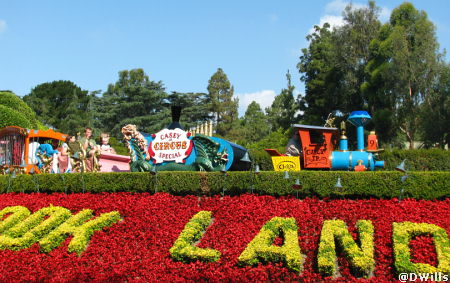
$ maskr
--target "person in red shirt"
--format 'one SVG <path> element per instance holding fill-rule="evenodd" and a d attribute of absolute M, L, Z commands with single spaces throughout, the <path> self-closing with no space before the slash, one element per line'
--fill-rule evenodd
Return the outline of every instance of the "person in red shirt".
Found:
<path fill-rule="evenodd" d="M 354 169 L 356 171 L 365 171 L 368 169 L 364 166 L 366 165 L 363 165 L 363 161 L 362 160 L 358 160 L 357 162 L 358 166 L 357 164 Z"/>

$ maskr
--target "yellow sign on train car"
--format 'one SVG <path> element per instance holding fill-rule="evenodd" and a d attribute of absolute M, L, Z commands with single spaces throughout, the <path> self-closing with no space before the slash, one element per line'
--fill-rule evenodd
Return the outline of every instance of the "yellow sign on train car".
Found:
<path fill-rule="evenodd" d="M 300 163 L 300 157 L 298 156 L 272 156 L 272 161 L 274 168 L 275 171 L 300 171 L 301 168 Z"/>

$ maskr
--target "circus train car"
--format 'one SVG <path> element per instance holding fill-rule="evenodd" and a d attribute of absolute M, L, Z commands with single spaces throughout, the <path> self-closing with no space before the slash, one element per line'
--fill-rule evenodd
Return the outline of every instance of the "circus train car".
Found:
<path fill-rule="evenodd" d="M 251 162 L 248 158 L 248 152 L 246 148 L 217 137 L 212 137 L 212 124 L 205 125 L 201 131 L 185 131 L 179 122 L 181 111 L 181 107 L 177 106 L 172 106 L 172 123 L 165 128 L 154 134 L 139 133 L 135 125 L 127 125 L 121 129 L 130 152 L 131 158 L 130 166 L 132 172 L 180 171 L 238 171 L 249 170 Z"/>
<path fill-rule="evenodd" d="M 47 130 L 40 130 L 26 129 L 14 126 L 11 126 L 0 129 L 0 174 L 35 173 L 48 172 L 49 174 L 52 170 L 56 170 L 52 163 L 53 153 L 56 153 L 56 147 L 66 140 L 67 135 L 62 133 L 56 132 L 51 129 Z M 41 150 L 42 154 L 40 157 L 37 150 Z"/>
<path fill-rule="evenodd" d="M 353 111 L 349 116 L 347 121 L 356 127 L 356 135 L 357 145 L 355 150 L 349 150 L 348 145 L 348 140 L 345 131 L 345 122 L 341 128 L 341 134 L 339 138 L 339 129 L 332 127 L 323 127 L 307 125 L 293 124 L 294 136 L 290 139 L 286 149 L 286 154 L 282 154 L 275 150 L 266 148 L 266 152 L 271 155 L 275 171 L 297 171 L 302 169 L 319 170 L 371 171 L 373 171 L 377 168 L 384 168 L 384 161 L 378 159 L 378 152 L 383 150 L 378 148 L 377 138 L 374 132 L 371 132 L 367 141 L 367 148 L 365 147 L 364 134 L 364 126 L 370 121 L 371 117 L 366 111 Z"/>
<path fill-rule="evenodd" d="M 92 157 L 86 158 L 86 153 L 81 149 L 79 155 L 73 152 L 65 160 L 61 155 L 61 146 L 66 140 L 68 135 L 51 130 L 31 130 L 12 126 L 0 129 L 0 174 L 16 173 L 59 173 L 92 171 L 93 172 L 130 172 L 175 171 L 236 171 L 249 170 L 251 165 L 246 148 L 206 133 L 206 131 L 185 131 L 179 122 L 182 107 L 172 107 L 172 122 L 169 126 L 154 134 L 140 133 L 134 125 L 128 125 L 122 128 L 125 142 L 129 149 L 130 155 L 128 156 L 99 152 Z M 71 170 L 60 168 L 63 162 L 70 163 L 72 167 Z"/>
<path fill-rule="evenodd" d="M 61 147 L 69 135 L 63 133 L 57 132 L 51 129 L 43 130 L 26 129 L 14 126 L 10 126 L 0 129 L 0 174 L 61 173 L 88 171 L 101 172 L 125 172 L 130 171 L 129 163 L 131 157 L 107 153 L 100 153 L 96 156 L 91 158 L 84 158 L 82 154 L 76 155 L 73 153 L 66 157 L 61 155 L 62 148 Z M 88 165 L 92 168 L 88 170 Z"/>

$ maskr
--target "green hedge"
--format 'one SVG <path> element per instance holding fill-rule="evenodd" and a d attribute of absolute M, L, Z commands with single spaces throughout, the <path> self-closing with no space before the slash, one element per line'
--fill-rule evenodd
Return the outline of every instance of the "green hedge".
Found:
<path fill-rule="evenodd" d="M 225 175 L 219 172 L 210 173 L 194 172 L 160 172 L 155 176 L 148 173 L 91 173 L 24 175 L 19 175 L 14 179 L 9 176 L 0 176 L 0 193 L 13 192 L 65 192 L 69 193 L 78 192 L 118 192 L 122 191 L 133 192 L 166 192 L 176 195 L 210 195 L 219 194 L 234 195 L 251 192 L 252 183 L 256 194 L 280 196 L 287 195 L 298 195 L 292 187 L 298 177 L 303 187 L 298 192 L 299 197 L 314 196 L 322 198 L 379 198 L 388 199 L 398 197 L 402 188 L 404 189 L 403 197 L 421 199 L 441 199 L 450 197 L 450 172 L 411 172 L 405 182 L 400 181 L 402 174 L 398 172 L 335 172 L 313 171 L 302 171 L 300 172 L 289 172 L 290 178 L 285 180 L 283 172 L 262 172 L 257 175 L 247 172 L 229 172 Z M 340 177 L 343 188 L 339 189 L 334 188 L 338 177 Z"/>
<path fill-rule="evenodd" d="M 406 159 L 405 166 L 407 170 L 416 171 L 450 171 L 450 151 L 446 150 L 436 149 L 419 149 L 417 150 L 397 150 L 387 151 L 380 154 L 380 158 L 385 161 L 387 170 L 393 170 L 402 160 Z"/>
<path fill-rule="evenodd" d="M 392 171 L 406 158 L 406 169 L 409 171 L 450 171 L 450 150 L 432 149 L 421 149 L 419 150 L 397 150 L 387 151 L 380 153 L 380 159 L 385 161 L 386 167 L 383 171 Z M 273 169 L 271 158 L 264 150 L 250 150 L 251 158 L 260 166 L 261 170 L 272 171 Z"/>
<path fill-rule="evenodd" d="M 249 150 L 251 158 L 254 162 L 260 166 L 260 170 L 267 171 L 274 171 L 272 162 L 271 157 L 268 153 L 263 150 Z"/>

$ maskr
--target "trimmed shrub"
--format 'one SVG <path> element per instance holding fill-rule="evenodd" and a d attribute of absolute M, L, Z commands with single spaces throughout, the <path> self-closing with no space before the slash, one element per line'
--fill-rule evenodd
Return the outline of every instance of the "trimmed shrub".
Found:
<path fill-rule="evenodd" d="M 0 193 L 13 192 L 69 192 L 90 192 L 94 193 L 105 192 L 165 192 L 175 195 L 213 195 L 218 194 L 237 195 L 251 192 L 253 185 L 255 194 L 279 196 L 293 195 L 301 197 L 314 196 L 321 198 L 373 198 L 388 199 L 400 197 L 402 191 L 402 198 L 429 199 L 442 199 L 450 197 L 450 172 L 411 172 L 405 182 L 401 181 L 402 174 L 398 172 L 335 172 L 313 171 L 302 171 L 300 172 L 290 172 L 290 178 L 285 180 L 283 172 L 262 172 L 258 174 L 247 172 L 229 172 L 225 174 L 218 172 L 207 173 L 203 172 L 159 172 L 154 176 L 149 173 L 84 173 L 62 174 L 20 175 L 13 179 L 9 176 L 0 176 Z M 298 178 L 302 186 L 297 190 L 292 187 Z M 341 179 L 342 188 L 334 188 L 338 177 Z"/>
<path fill-rule="evenodd" d="M 38 121 L 35 113 L 22 99 L 13 93 L 9 92 L 0 92 L 0 105 L 7 107 L 20 113 L 25 119 L 29 121 L 30 125 L 30 128 L 38 128 L 38 129 L 42 128 L 42 124 Z M 18 126 L 17 124 L 13 126 Z M 8 126 L 10 125 L 5 125 Z"/>
<path fill-rule="evenodd" d="M 417 150 L 397 150 L 387 151 L 380 154 L 380 159 L 385 160 L 386 166 L 386 170 L 394 170 L 395 168 L 402 160 L 406 159 L 405 166 L 407 170 L 414 171 L 450 171 L 450 151 L 446 150 L 436 149 L 419 149 Z"/>
<path fill-rule="evenodd" d="M 272 171 L 274 170 L 272 162 L 271 157 L 268 153 L 263 150 L 253 150 L 251 149 L 249 150 L 251 158 L 254 162 L 260 166 L 260 170 L 267 171 Z"/>
<path fill-rule="evenodd" d="M 6 126 L 18 126 L 24 128 L 32 128 L 32 123 L 21 113 L 20 112 L 6 106 L 2 105 L 0 105 L 0 128 L 2 128 Z"/>
<path fill-rule="evenodd" d="M 260 141 L 250 144 L 246 145 L 250 152 L 252 159 L 259 165 L 261 170 L 268 171 L 272 171 L 273 167 L 271 159 L 269 155 L 263 150 L 268 148 L 275 149 L 284 154 L 286 145 L 289 139 L 293 134 L 293 128 L 286 131 L 279 129 L 270 133 Z"/>

